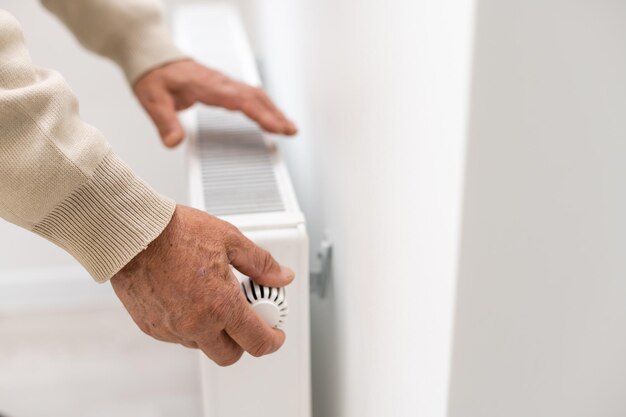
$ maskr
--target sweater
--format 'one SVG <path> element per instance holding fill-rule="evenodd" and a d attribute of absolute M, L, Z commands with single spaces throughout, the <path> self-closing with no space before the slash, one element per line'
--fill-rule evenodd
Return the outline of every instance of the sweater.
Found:
<path fill-rule="evenodd" d="M 56 72 L 34 66 L 25 45 L 20 24 L 7 12 L 0 9 L 0 217 L 42 236 L 65 250 L 81 263 L 97 282 L 105 282 L 121 269 L 161 233 L 170 221 L 175 209 L 175 202 L 157 193 L 116 156 L 100 131 L 81 120 L 77 99 L 63 78 Z M 183 58 L 182 54 L 170 41 L 158 0 L 42 0 L 43 5 L 60 19 L 73 33 L 83 46 L 116 62 L 124 72 L 129 82 L 133 83 L 146 72 L 165 63 Z"/>

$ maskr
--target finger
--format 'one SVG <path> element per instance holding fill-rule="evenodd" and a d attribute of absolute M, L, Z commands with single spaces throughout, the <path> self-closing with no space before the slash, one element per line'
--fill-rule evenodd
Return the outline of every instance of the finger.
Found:
<path fill-rule="evenodd" d="M 278 109 L 263 90 L 255 88 L 250 88 L 248 95 L 249 99 L 243 102 L 241 109 L 248 117 L 254 120 L 264 129 L 269 132 L 290 135 L 296 134 L 297 130 L 294 124 L 286 118 L 282 112 Z"/>
<path fill-rule="evenodd" d="M 228 366 L 237 362 L 241 357 L 243 353 L 243 349 L 223 330 L 195 342 L 199 348 L 203 353 L 217 364 L 221 366 Z"/>
<path fill-rule="evenodd" d="M 269 97 L 263 90 L 258 90 L 258 98 L 265 107 L 271 111 L 280 122 L 282 126 L 282 133 L 286 135 L 295 135 L 297 132 L 297 128 L 294 123 L 289 120 L 277 107 Z"/>
<path fill-rule="evenodd" d="M 281 121 L 279 117 L 269 109 L 267 107 L 259 98 L 252 98 L 242 104 L 240 109 L 244 114 L 262 127 L 266 132 L 281 134 L 285 129 L 285 123 Z"/>
<path fill-rule="evenodd" d="M 184 139 L 184 131 L 178 119 L 176 112 L 175 102 L 171 95 L 165 90 L 155 90 L 150 91 L 150 95 L 140 95 L 139 100 L 155 124 L 163 142 L 168 147 L 173 147 L 179 144 Z"/>
<path fill-rule="evenodd" d="M 198 347 L 196 343 L 192 341 L 182 339 L 163 329 L 155 328 L 151 328 L 148 330 L 144 330 L 144 328 L 140 328 L 143 332 L 151 337 L 156 340 L 167 343 L 180 344 L 188 348 L 198 349 Z"/>
<path fill-rule="evenodd" d="M 233 308 L 234 310 L 227 323 L 225 329 L 229 336 L 246 351 L 253 356 L 258 357 L 272 353 L 278 350 L 283 344 L 285 340 L 285 334 L 281 330 L 270 328 L 268 324 L 259 316 L 255 313 L 245 299 L 243 293 L 239 293 L 238 301 Z"/>
<path fill-rule="evenodd" d="M 249 277 L 258 284 L 278 288 L 283 287 L 291 283 L 296 275 L 291 269 L 281 265 L 274 259 L 270 253 L 255 244 L 238 231 L 229 238 L 228 244 L 228 254 L 229 262 L 241 273 Z"/>
<path fill-rule="evenodd" d="M 248 117 L 259 124 L 265 130 L 272 133 L 286 134 L 291 135 L 297 132 L 296 126 L 284 116 L 261 89 L 255 88 L 243 83 L 225 78 L 217 89 L 213 84 L 202 85 L 198 94 L 198 100 L 205 104 L 222 107 L 231 110 L 236 110 L 241 111 Z"/>

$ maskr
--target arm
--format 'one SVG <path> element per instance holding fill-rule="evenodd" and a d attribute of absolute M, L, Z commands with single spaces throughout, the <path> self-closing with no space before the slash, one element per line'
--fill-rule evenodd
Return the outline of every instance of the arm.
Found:
<path fill-rule="evenodd" d="M 43 236 L 72 254 L 98 282 L 111 281 L 113 287 L 134 320 L 143 331 L 157 339 L 200 349 L 218 364 L 227 365 L 236 362 L 245 350 L 256 356 L 270 353 L 281 347 L 285 337 L 281 331 L 269 328 L 249 307 L 231 270 L 230 264 L 263 285 L 281 287 L 293 280 L 293 272 L 280 266 L 269 254 L 249 241 L 232 225 L 199 211 L 176 205 L 173 201 L 158 194 L 133 173 L 112 151 L 101 133 L 80 119 L 77 100 L 61 76 L 55 72 L 35 67 L 26 49 L 19 24 L 11 15 L 0 9 L 0 217 Z"/>
<path fill-rule="evenodd" d="M 83 46 L 114 61 L 122 68 L 138 99 L 155 124 L 164 144 L 173 148 L 183 140 L 185 133 L 175 113 L 191 106 L 197 102 L 243 112 L 268 132 L 293 135 L 298 131 L 262 90 L 237 81 L 187 58 L 173 45 L 163 18 L 159 0 L 42 0 L 43 5 L 63 21 L 74 34 Z"/>
<path fill-rule="evenodd" d="M 68 251 L 100 282 L 108 280 L 159 235 L 168 223 L 174 211 L 174 202 L 158 194 L 134 174 L 111 150 L 101 132 L 81 120 L 78 113 L 78 102 L 69 87 L 58 73 L 35 67 L 30 60 L 18 22 L 8 13 L 0 11 L 0 136 L 0 216 L 44 237 Z"/>
<path fill-rule="evenodd" d="M 84 47 L 117 63 L 124 72 L 128 81 L 132 84 L 148 71 L 164 64 L 185 58 L 184 54 L 171 41 L 167 27 L 163 21 L 161 3 L 157 0 L 41 0 L 42 4 L 66 25 Z"/>

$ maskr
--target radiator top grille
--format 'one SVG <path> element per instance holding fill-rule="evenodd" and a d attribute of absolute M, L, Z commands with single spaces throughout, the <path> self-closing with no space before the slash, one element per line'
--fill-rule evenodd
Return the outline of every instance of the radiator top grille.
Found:
<path fill-rule="evenodd" d="M 263 213 L 286 211 L 280 192 L 273 166 L 271 150 L 266 144 L 259 127 L 241 114 L 213 108 L 199 108 L 198 113 L 198 129 L 197 142 L 205 205 L 205 209 L 208 213 L 219 216 L 224 215 Z"/>

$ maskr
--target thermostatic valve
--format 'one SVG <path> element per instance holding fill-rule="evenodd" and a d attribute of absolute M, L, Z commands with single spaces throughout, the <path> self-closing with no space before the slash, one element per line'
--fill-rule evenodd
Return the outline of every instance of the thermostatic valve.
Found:
<path fill-rule="evenodd" d="M 263 286 L 253 282 L 249 277 L 243 277 L 241 284 L 242 289 L 247 301 L 258 315 L 272 328 L 280 328 L 285 323 L 288 313 L 288 306 L 285 294 L 285 288 L 275 288 Z"/>

